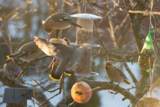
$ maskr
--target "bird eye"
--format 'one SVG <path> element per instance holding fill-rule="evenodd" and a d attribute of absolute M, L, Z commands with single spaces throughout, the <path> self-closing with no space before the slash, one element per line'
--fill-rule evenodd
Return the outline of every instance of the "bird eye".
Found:
<path fill-rule="evenodd" d="M 107 62 L 105 63 L 105 67 L 109 67 L 111 64 Z"/>
<path fill-rule="evenodd" d="M 108 66 L 108 63 L 106 61 L 105 66 Z"/>
<path fill-rule="evenodd" d="M 72 18 L 68 17 L 64 17 L 64 19 L 69 20 L 74 20 Z"/>
<path fill-rule="evenodd" d="M 64 19 L 69 19 L 69 17 L 64 17 Z"/>

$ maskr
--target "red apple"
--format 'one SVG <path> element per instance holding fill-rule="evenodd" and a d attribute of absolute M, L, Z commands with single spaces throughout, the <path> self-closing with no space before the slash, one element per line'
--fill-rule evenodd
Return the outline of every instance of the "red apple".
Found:
<path fill-rule="evenodd" d="M 64 39 L 52 38 L 51 38 L 49 42 L 54 43 L 60 43 L 66 45 L 67 45 L 67 43 Z"/>
<path fill-rule="evenodd" d="M 74 100 L 75 101 L 79 103 L 85 103 L 89 101 L 92 95 L 92 90 L 88 84 L 84 82 L 79 82 L 75 83 L 72 87 L 71 91 L 71 95 Z"/>

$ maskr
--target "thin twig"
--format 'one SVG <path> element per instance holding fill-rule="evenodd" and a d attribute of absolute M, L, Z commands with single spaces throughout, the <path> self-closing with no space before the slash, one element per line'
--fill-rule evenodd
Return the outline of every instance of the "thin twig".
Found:
<path fill-rule="evenodd" d="M 11 52 L 11 48 L 4 35 L 4 32 L 6 31 L 1 31 L 2 36 L 5 43 Z"/>
<path fill-rule="evenodd" d="M 149 15 L 149 14 L 160 15 L 160 12 L 147 11 L 134 10 L 128 10 L 129 13 L 133 13 L 138 14 L 136 13 L 140 14 Z"/>
<path fill-rule="evenodd" d="M 96 35 L 97 36 L 100 43 L 102 47 L 105 51 L 107 55 L 113 56 L 119 59 L 121 59 L 121 56 L 117 55 L 118 54 L 114 54 L 110 52 L 109 51 L 107 48 L 106 49 L 99 35 L 98 30 L 97 22 L 95 20 L 94 23 L 95 27 Z"/>
<path fill-rule="evenodd" d="M 75 107 L 75 106 L 77 103 L 78 102 L 74 101 L 67 106 L 69 107 Z"/>
<path fill-rule="evenodd" d="M 114 8 L 108 12 L 101 20 L 98 24 L 98 25 L 102 23 L 103 19 L 109 15 L 111 15 L 109 14 L 115 10 L 115 8 Z"/>
<path fill-rule="evenodd" d="M 64 72 L 61 77 L 61 78 L 60 82 L 61 81 L 60 85 L 58 89 L 59 89 L 59 92 L 53 96 L 46 100 L 38 106 L 40 107 L 41 106 L 48 101 L 61 93 L 61 89 L 64 83 Z"/>
<path fill-rule="evenodd" d="M 131 70 L 129 68 L 127 64 L 126 63 L 125 61 L 124 65 L 126 69 L 130 75 L 132 79 L 135 84 L 138 82 Z"/>
<path fill-rule="evenodd" d="M 56 91 L 56 90 L 60 89 L 60 87 L 50 91 L 45 88 L 42 86 L 41 87 L 41 83 L 40 85 L 36 80 L 31 77 L 30 77 L 33 81 L 37 83 L 43 90 L 51 93 Z"/>
<path fill-rule="evenodd" d="M 51 57 L 51 56 L 44 55 L 44 56 L 34 59 L 27 63 L 24 69 L 23 70 L 18 76 L 15 80 L 18 80 L 23 74 L 24 76 L 24 74 L 30 63 L 37 62 L 40 60 Z M 21 63 L 20 65 L 22 65 Z M 24 64 L 24 63 L 23 62 L 23 64 Z M 18 66 L 19 66 L 19 65 L 18 64 Z"/>
<path fill-rule="evenodd" d="M 120 50 L 120 47 L 117 41 L 117 38 L 115 36 L 115 28 L 113 24 L 112 20 L 112 16 L 110 15 L 108 15 L 108 19 L 111 19 L 111 20 L 109 20 L 109 24 L 111 33 L 110 34 L 114 45 L 117 50 Z M 107 5 L 108 8 L 111 12 L 110 6 L 108 0 L 105 1 L 108 2 Z"/>

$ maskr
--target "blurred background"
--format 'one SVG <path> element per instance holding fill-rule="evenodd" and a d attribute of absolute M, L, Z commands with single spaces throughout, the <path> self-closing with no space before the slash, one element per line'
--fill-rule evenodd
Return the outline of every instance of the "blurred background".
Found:
<path fill-rule="evenodd" d="M 19 47 L 28 42 L 33 40 L 34 36 L 38 36 L 47 39 L 49 38 L 48 34 L 45 31 L 42 26 L 42 20 L 44 20 L 50 15 L 57 12 L 65 12 L 69 14 L 84 13 L 88 13 L 95 14 L 104 18 L 96 21 L 100 23 L 98 27 L 98 32 L 100 35 L 102 41 L 107 48 L 111 51 L 116 53 L 117 51 L 114 45 L 112 38 L 112 31 L 109 21 L 112 21 L 113 26 L 116 30 L 115 35 L 122 50 L 124 50 L 119 54 L 122 54 L 126 52 L 130 53 L 137 52 L 137 50 L 130 21 L 125 8 L 121 11 L 118 10 L 111 13 L 109 16 L 105 17 L 105 16 L 116 4 L 111 0 L 0 0 L 0 30 L 5 32 L 3 36 L 0 32 L 0 69 L 3 69 L 3 65 L 6 59 L 6 56 L 10 54 L 10 51 L 6 44 L 4 40 L 9 41 L 11 38 L 12 46 L 12 51 L 15 52 Z M 120 94 L 111 94 L 106 90 L 94 93 L 90 101 L 84 104 L 77 104 L 76 107 L 126 107 L 131 104 L 129 100 L 122 101 L 123 96 Z M 30 65 L 26 72 L 23 80 L 27 83 L 27 87 L 31 87 L 38 84 L 34 83 L 29 77 L 30 76 L 40 82 L 45 82 L 42 84 L 45 88 L 50 84 L 54 84 L 50 90 L 59 87 L 54 82 L 49 79 L 48 75 L 50 71 L 46 70 L 46 72 L 38 73 L 43 70 L 47 67 L 50 62 L 50 59 L 46 59 Z M 105 53 L 103 49 L 93 49 L 93 56 L 92 65 L 93 71 L 99 73 L 99 76 L 91 77 L 90 79 L 98 81 L 110 81 L 106 76 L 104 65 L 104 61 Z M 70 38 L 71 42 L 75 42 L 76 32 L 76 27 L 71 27 L 64 30 L 60 34 L 62 38 L 65 37 Z M 140 69 L 137 63 L 128 63 L 127 64 L 137 79 L 138 81 L 140 77 Z M 65 79 L 65 90 L 64 92 L 66 95 L 71 88 L 73 84 L 70 76 Z M 142 27 L 144 35 L 147 35 L 149 28 L 149 20 L 147 16 L 142 23 Z M 121 68 L 127 77 L 130 81 L 132 85 L 128 86 L 123 83 L 119 85 L 124 88 L 131 88 L 134 84 L 131 78 L 123 66 Z M 63 97 L 63 94 L 61 94 L 56 97 L 50 100 L 51 104 L 55 106 L 60 102 Z M 4 85 L 0 81 L 0 95 L 4 94 L 4 89 L 9 86 Z M 93 40 L 96 44 L 100 44 L 95 33 L 93 31 Z M 57 91 L 53 93 L 44 92 L 44 95 L 48 98 L 54 95 Z M 115 1 L 119 6 L 123 7 L 125 6 L 123 0 L 116 1 Z M 155 94 L 160 91 L 157 87 L 155 92 L 154 97 L 159 98 L 159 94 Z M 29 100 L 27 104 L 29 107 L 33 107 L 33 102 Z M 129 91 L 133 94 L 135 93 L 135 88 Z M 65 103 L 68 104 L 72 102 L 72 97 L 71 99 Z M 1 103 L 0 107 L 5 107 L 5 103 Z M 155 7 L 159 5 L 159 0 L 154 5 Z M 114 66 L 121 64 L 117 62 Z M 0 98 L 0 102 L 2 102 L 2 96 Z M 99 55 L 95 53 L 99 51 Z M 39 56 L 43 56 L 42 52 Z M 40 88 L 39 86 L 35 86 L 36 88 Z M 154 21 L 152 25 L 155 25 Z M 39 105 L 35 104 L 35 107 Z"/>

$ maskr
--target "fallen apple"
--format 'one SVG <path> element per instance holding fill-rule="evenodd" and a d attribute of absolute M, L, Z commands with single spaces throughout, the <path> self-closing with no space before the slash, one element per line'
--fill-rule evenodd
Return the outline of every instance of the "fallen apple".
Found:
<path fill-rule="evenodd" d="M 52 38 L 51 38 L 49 42 L 54 43 L 60 43 L 66 45 L 67 45 L 67 43 L 64 39 Z"/>
<path fill-rule="evenodd" d="M 88 84 L 84 82 L 79 82 L 75 83 L 72 87 L 71 91 L 71 95 L 74 100 L 75 101 L 79 103 L 85 103 L 89 101 L 92 95 L 92 90 Z"/>

